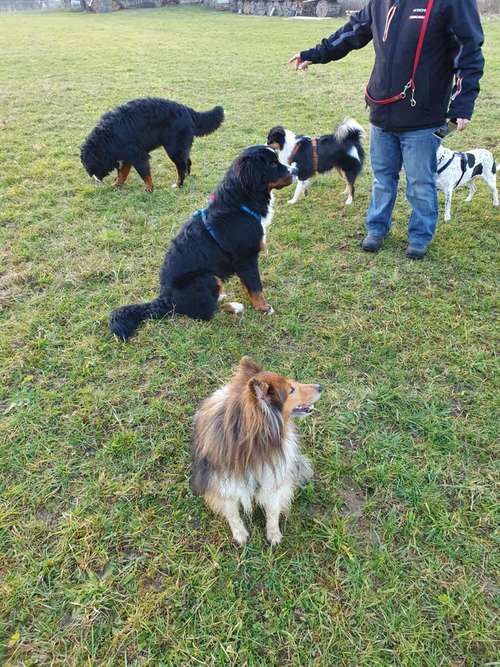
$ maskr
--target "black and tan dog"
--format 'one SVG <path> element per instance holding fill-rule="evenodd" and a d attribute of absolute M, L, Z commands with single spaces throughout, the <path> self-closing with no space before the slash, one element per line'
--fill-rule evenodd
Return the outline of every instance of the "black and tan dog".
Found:
<path fill-rule="evenodd" d="M 196 212 L 173 240 L 160 270 L 160 295 L 151 302 L 124 306 L 112 312 L 110 320 L 111 332 L 127 341 L 142 320 L 176 313 L 202 320 L 210 320 L 214 315 L 221 296 L 223 282 L 236 273 L 248 293 L 253 307 L 269 315 L 274 311 L 264 298 L 257 257 L 265 241 L 265 234 L 272 217 L 273 189 L 282 189 L 293 182 L 293 169 L 281 163 L 274 150 L 262 145 L 246 148 L 232 164 L 213 195 L 209 206 Z M 243 306 L 238 303 L 225 303 L 222 308 L 231 312 L 242 312 Z"/>
<path fill-rule="evenodd" d="M 145 183 L 147 192 L 154 190 L 149 160 L 149 153 L 162 145 L 176 167 L 177 179 L 172 187 L 180 187 L 191 170 L 190 152 L 194 137 L 207 135 L 217 130 L 225 118 L 223 109 L 220 105 L 207 112 L 197 112 L 189 107 L 170 100 L 159 98 L 144 98 L 131 101 L 103 115 L 82 146 L 80 154 L 82 163 L 89 175 L 99 182 L 116 168 L 118 173 L 113 185 L 120 186 L 124 184 L 133 166 Z"/>

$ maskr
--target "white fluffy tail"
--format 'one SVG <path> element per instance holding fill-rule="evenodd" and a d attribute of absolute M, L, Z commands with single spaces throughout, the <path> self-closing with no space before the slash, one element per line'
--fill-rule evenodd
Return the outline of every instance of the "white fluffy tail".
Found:
<path fill-rule="evenodd" d="M 361 125 L 353 118 L 346 118 L 339 124 L 334 133 L 336 138 L 339 142 L 343 142 L 349 139 L 354 140 L 360 140 L 365 136 L 365 131 Z"/>

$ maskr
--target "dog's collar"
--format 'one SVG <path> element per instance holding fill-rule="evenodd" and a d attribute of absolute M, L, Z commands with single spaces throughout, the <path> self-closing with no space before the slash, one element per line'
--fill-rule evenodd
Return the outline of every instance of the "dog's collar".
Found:
<path fill-rule="evenodd" d="M 457 155 L 460 158 L 461 174 L 457 182 L 454 187 L 455 189 L 460 184 L 467 170 L 467 157 L 465 153 L 461 152 L 453 152 L 452 156 L 447 161 L 443 166 L 437 169 L 437 173 L 438 175 L 445 171 Z M 441 158 L 438 162 L 438 166 L 439 164 L 443 158 Z"/>
<path fill-rule="evenodd" d="M 440 174 L 450 165 L 453 160 L 455 156 L 455 153 L 452 154 L 452 155 L 445 164 L 437 169 L 437 173 Z M 438 167 L 440 163 L 445 156 L 443 155 L 438 162 Z"/>
<path fill-rule="evenodd" d="M 247 213 L 253 217 L 260 223 L 261 219 L 261 215 L 244 205 L 240 205 L 241 210 L 242 210 Z"/>
<path fill-rule="evenodd" d="M 312 150 L 312 161 L 313 175 L 317 174 L 318 168 L 318 150 L 317 146 L 318 142 L 318 138 L 316 137 L 311 138 Z M 300 147 L 300 141 L 303 139 L 299 139 L 296 143 L 289 157 L 288 161 L 290 165 L 293 163 L 293 159 L 298 151 Z"/>
<path fill-rule="evenodd" d="M 316 174 L 318 170 L 318 152 L 317 145 L 318 141 L 317 137 L 313 137 L 311 141 L 312 143 L 312 152 L 313 170 L 313 174 Z"/>
<path fill-rule="evenodd" d="M 207 212 L 210 205 L 205 208 L 201 208 L 196 211 L 195 215 L 199 215 L 202 221 L 205 228 L 210 235 L 219 247 L 226 252 L 228 252 L 220 241 L 213 227 L 209 222 L 207 216 Z M 242 204 L 240 207 L 241 210 L 250 215 L 260 224 L 261 222 L 261 215 L 254 211 L 248 207 Z M 213 202 L 214 200 L 213 195 L 210 201 Z"/>

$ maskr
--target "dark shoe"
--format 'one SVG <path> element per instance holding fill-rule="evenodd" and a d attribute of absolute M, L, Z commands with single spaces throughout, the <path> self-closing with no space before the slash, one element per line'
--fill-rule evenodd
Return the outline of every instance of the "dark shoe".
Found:
<path fill-rule="evenodd" d="M 363 240 L 361 245 L 362 249 L 366 252 L 370 252 L 375 253 L 379 251 L 383 243 L 384 237 L 382 236 L 377 236 L 373 234 L 369 233 Z"/>
<path fill-rule="evenodd" d="M 427 253 L 428 246 L 415 246 L 410 243 L 407 247 L 406 252 L 406 257 L 410 259 L 420 260 L 424 258 Z"/>

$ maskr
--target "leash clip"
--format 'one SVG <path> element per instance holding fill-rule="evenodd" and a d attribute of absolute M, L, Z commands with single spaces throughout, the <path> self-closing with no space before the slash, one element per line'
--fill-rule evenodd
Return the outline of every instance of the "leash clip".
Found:
<path fill-rule="evenodd" d="M 402 100 L 406 98 L 406 94 L 408 89 L 412 86 L 412 82 L 410 80 L 405 86 L 403 90 L 400 94 L 400 99 Z"/>

